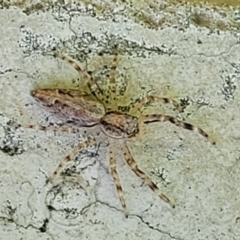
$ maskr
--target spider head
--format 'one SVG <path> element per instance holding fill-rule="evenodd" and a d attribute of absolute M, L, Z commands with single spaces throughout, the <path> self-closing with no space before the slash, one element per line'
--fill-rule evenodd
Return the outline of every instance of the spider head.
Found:
<path fill-rule="evenodd" d="M 101 126 L 103 131 L 107 136 L 120 139 L 123 138 L 129 138 L 135 136 L 139 131 L 138 125 L 138 121 L 137 117 L 129 115 L 124 113 L 116 112 L 107 112 L 101 121 Z"/>

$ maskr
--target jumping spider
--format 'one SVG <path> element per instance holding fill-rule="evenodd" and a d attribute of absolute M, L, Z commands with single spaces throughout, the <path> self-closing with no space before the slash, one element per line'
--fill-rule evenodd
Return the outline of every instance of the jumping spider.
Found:
<path fill-rule="evenodd" d="M 55 53 L 54 57 L 64 60 L 71 64 L 82 77 L 88 86 L 89 93 L 84 94 L 76 90 L 52 89 L 38 89 L 31 92 L 32 96 L 39 101 L 56 115 L 60 118 L 65 120 L 66 125 L 57 127 L 52 126 L 28 125 L 23 126 L 34 129 L 49 130 L 72 133 L 79 133 L 82 127 L 91 127 L 99 125 L 102 133 L 108 138 L 110 143 L 109 148 L 110 169 L 117 191 L 122 206 L 126 215 L 128 214 L 122 188 L 116 166 L 116 159 L 113 145 L 113 141 L 119 141 L 123 155 L 127 163 L 135 174 L 143 180 L 153 191 L 157 193 L 162 200 L 175 207 L 175 204 L 164 194 L 160 192 L 157 186 L 143 171 L 138 168 L 137 164 L 133 158 L 126 143 L 130 140 L 136 140 L 144 124 L 168 121 L 180 127 L 198 132 L 206 138 L 213 144 L 216 144 L 209 137 L 209 135 L 200 128 L 188 123 L 180 121 L 174 117 L 167 115 L 160 114 L 144 115 L 137 117 L 137 113 L 140 113 L 143 108 L 152 102 L 167 103 L 174 105 L 177 109 L 181 111 L 181 107 L 173 100 L 169 98 L 161 97 L 150 95 L 144 96 L 131 103 L 124 112 L 119 108 L 117 90 L 117 86 L 115 78 L 118 55 L 118 47 L 114 46 L 114 55 L 110 71 L 109 80 L 109 91 L 103 91 L 94 80 L 90 72 L 84 72 L 78 64 L 73 60 L 60 54 Z M 95 137 L 89 139 L 76 145 L 62 161 L 54 172 L 50 176 L 47 181 L 52 181 L 64 168 L 69 161 L 82 150 L 96 143 Z M 71 127 L 67 126 L 69 122 L 73 125 Z"/>

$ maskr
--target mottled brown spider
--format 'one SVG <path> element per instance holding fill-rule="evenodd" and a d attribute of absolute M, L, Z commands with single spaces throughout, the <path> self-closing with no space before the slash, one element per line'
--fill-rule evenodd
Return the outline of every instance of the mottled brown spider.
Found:
<path fill-rule="evenodd" d="M 32 96 L 39 101 L 58 117 L 66 123 L 71 123 L 72 127 L 66 125 L 57 127 L 51 126 L 47 127 L 38 125 L 25 125 L 24 127 L 43 130 L 51 130 L 72 133 L 77 133 L 81 131 L 81 127 L 91 127 L 99 125 L 102 134 L 108 137 L 110 143 L 109 148 L 110 170 L 117 189 L 117 192 L 126 216 L 128 214 L 116 165 L 116 160 L 113 142 L 118 140 L 121 147 L 123 155 L 127 163 L 135 174 L 143 180 L 152 190 L 158 194 L 160 198 L 175 208 L 175 204 L 164 194 L 160 192 L 157 186 L 143 171 L 138 168 L 137 164 L 132 156 L 126 143 L 127 141 L 136 139 L 140 132 L 144 124 L 168 121 L 180 127 L 190 130 L 196 131 L 209 140 L 212 144 L 216 144 L 209 137 L 209 135 L 200 128 L 188 123 L 180 121 L 174 117 L 167 115 L 159 114 L 136 116 L 146 105 L 153 102 L 173 104 L 177 109 L 181 111 L 180 106 L 173 100 L 169 98 L 147 95 L 129 104 L 127 112 L 120 111 L 119 108 L 115 76 L 116 72 L 118 51 L 117 45 L 114 49 L 114 56 L 111 67 L 109 79 L 109 91 L 105 92 L 98 86 L 92 77 L 91 73 L 83 71 L 79 65 L 73 60 L 59 54 L 54 54 L 54 56 L 70 63 L 78 72 L 86 82 L 89 89 L 89 93 L 83 93 L 77 90 L 51 89 L 38 89 L 31 92 Z M 71 159 L 82 150 L 96 143 L 95 137 L 89 139 L 76 145 L 66 157 L 62 161 L 54 172 L 47 180 L 52 181 L 64 168 Z M 103 100 L 108 98 L 108 102 Z"/>

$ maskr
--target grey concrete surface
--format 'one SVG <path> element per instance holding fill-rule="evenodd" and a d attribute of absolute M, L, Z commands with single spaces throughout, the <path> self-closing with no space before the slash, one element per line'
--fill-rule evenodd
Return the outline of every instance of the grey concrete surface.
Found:
<path fill-rule="evenodd" d="M 82 1 L 77 4 L 58 2 L 4 2 L 0 3 L 1 38 L 0 43 L 0 231 L 0 239 L 102 239 L 106 240 L 145 239 L 152 240 L 189 239 L 240 239 L 239 185 L 240 179 L 239 142 L 240 138 L 239 123 L 240 36 L 238 28 L 239 10 L 232 8 L 213 8 L 206 6 L 175 5 L 165 2 L 134 2 L 130 5 L 120 1 Z M 107 78 L 104 74 L 104 65 L 110 67 L 112 59 L 112 50 L 115 43 L 119 45 L 119 60 L 116 78 L 119 85 L 123 83 L 128 85 L 125 95 L 119 99 L 119 105 L 127 105 L 131 100 L 148 93 L 173 98 L 180 103 L 187 103 L 184 113 L 178 113 L 169 105 L 152 104 L 144 109 L 143 114 L 159 113 L 171 115 L 202 128 L 217 142 L 213 145 L 197 133 L 179 128 L 169 123 L 156 123 L 147 125 L 139 140 L 129 142 L 128 145 L 134 158 L 140 167 L 176 205 L 175 210 L 164 202 L 129 169 L 122 156 L 118 144 L 116 144 L 118 169 L 122 184 L 129 214 L 126 219 L 109 170 L 107 146 L 109 142 L 100 138 L 100 144 L 81 153 L 72 161 L 66 173 L 69 177 L 58 179 L 54 185 L 45 185 L 46 178 L 52 173 L 63 158 L 76 143 L 95 133 L 93 128 L 85 134 L 84 129 L 80 135 L 39 131 L 9 125 L 9 121 L 26 124 L 31 124 L 52 122 L 56 123 L 56 119 L 38 105 L 30 95 L 30 91 L 37 88 L 49 87 L 84 89 L 82 79 L 70 65 L 52 56 L 55 50 L 78 60 L 83 68 L 93 72 L 94 78 L 105 83 Z"/>

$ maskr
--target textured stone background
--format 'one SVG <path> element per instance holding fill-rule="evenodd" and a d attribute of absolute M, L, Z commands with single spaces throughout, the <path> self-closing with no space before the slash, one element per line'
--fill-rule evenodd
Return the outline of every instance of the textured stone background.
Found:
<path fill-rule="evenodd" d="M 238 7 L 226 7 L 170 3 L 158 1 L 134 1 L 130 4 L 123 1 L 100 1 L 88 0 L 75 3 L 60 1 L 53 2 L 43 1 L 1 1 L 0 6 L 1 37 L 0 44 L 0 149 L 0 239 L 132 239 L 162 239 L 240 239 L 239 184 L 240 179 L 239 118 L 240 41 L 239 26 L 240 13 Z M 70 173 L 72 180 L 60 181 L 54 186 L 45 186 L 46 177 L 50 175 L 74 144 L 86 137 L 84 133 L 80 136 L 9 127 L 8 122 L 13 121 L 21 123 L 45 123 L 51 116 L 36 104 L 30 95 L 32 89 L 48 86 L 66 88 L 78 88 L 81 83 L 81 79 L 73 68 L 66 63 L 52 57 L 54 49 L 79 60 L 82 66 L 94 72 L 95 77 L 104 76 L 103 64 L 110 66 L 112 58 L 112 47 L 115 43 L 120 47 L 117 81 L 129 81 L 129 88 L 122 100 L 123 104 L 148 92 L 163 96 L 170 96 L 179 101 L 188 100 L 188 105 L 184 113 L 179 114 L 170 107 L 153 104 L 144 110 L 144 113 L 167 113 L 203 128 L 217 141 L 216 147 L 212 145 L 196 133 L 175 127 L 169 123 L 156 123 L 148 126 L 140 141 L 128 144 L 137 163 L 176 204 L 176 208 L 172 209 L 134 175 L 125 163 L 119 150 L 118 159 L 118 167 L 129 212 L 129 218 L 125 219 L 108 167 L 107 143 L 102 141 L 98 148 L 92 148 L 78 155 L 73 164 L 76 174 Z"/>

